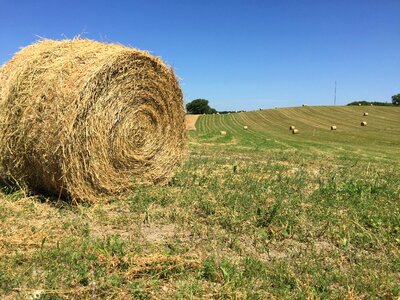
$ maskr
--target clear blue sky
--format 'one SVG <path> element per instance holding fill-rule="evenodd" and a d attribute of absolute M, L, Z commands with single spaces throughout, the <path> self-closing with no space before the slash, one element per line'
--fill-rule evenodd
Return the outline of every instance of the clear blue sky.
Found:
<path fill-rule="evenodd" d="M 391 96 L 400 92 L 400 0 L 296 0 L 254 1 L 250 0 L 210 1 L 171 0 L 135 1 L 100 1 L 0 0 L 0 65 L 9 60 L 18 49 L 37 40 L 37 36 L 55 39 L 71 38 L 81 33 L 87 38 L 109 42 L 116 42 L 148 50 L 172 65 L 179 77 L 186 101 L 201 97 L 210 100 L 210 105 L 219 110 L 248 110 L 260 108 L 294 106 L 305 103 L 312 105 L 333 105 L 334 83 L 337 79 L 337 104 L 344 104 L 356 100 L 391 101 Z"/>

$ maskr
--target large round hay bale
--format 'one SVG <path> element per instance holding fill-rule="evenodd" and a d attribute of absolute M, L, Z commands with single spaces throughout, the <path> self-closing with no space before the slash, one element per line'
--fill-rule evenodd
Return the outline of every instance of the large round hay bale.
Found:
<path fill-rule="evenodd" d="M 244 130 L 248 130 L 248 126 L 246 125 L 244 126 L 243 127 Z"/>
<path fill-rule="evenodd" d="M 62 195 L 75 200 L 96 201 L 99 197 L 116 194 L 140 184 L 167 183 L 183 159 L 186 147 L 185 117 L 182 94 L 175 73 L 158 58 L 146 52 L 116 44 L 108 44 L 87 40 L 77 39 L 60 41 L 44 40 L 23 49 L 0 69 L 0 177 L 15 181 L 20 185 L 34 191 Z"/>
<path fill-rule="evenodd" d="M 331 130 L 337 130 L 337 126 L 333 125 L 331 126 Z"/>
<path fill-rule="evenodd" d="M 225 131 L 220 131 L 220 135 L 223 136 L 224 136 L 228 133 Z"/>
<path fill-rule="evenodd" d="M 289 127 L 290 132 L 291 131 L 295 129 L 295 127 L 296 126 L 292 125 L 290 126 Z"/>
<path fill-rule="evenodd" d="M 366 112 L 365 111 L 363 115 L 365 116 L 368 116 L 368 113 Z"/>
<path fill-rule="evenodd" d="M 299 132 L 299 130 L 295 128 L 292 130 L 292 134 L 298 134 Z"/>
<path fill-rule="evenodd" d="M 366 121 L 362 121 L 361 124 L 361 126 L 367 126 L 367 122 Z"/>

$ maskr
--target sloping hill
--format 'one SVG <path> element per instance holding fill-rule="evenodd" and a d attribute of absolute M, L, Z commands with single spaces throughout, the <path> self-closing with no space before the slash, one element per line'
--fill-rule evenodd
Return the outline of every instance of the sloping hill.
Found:
<path fill-rule="evenodd" d="M 399 131 L 400 109 L 367 107 L 304 107 L 250 112 L 238 114 L 199 116 L 196 131 L 190 131 L 189 157 L 168 185 L 139 186 L 117 197 L 91 205 L 84 203 L 72 204 L 61 199 L 36 196 L 27 197 L 24 191 L 0 185 L 0 299 L 104 299 L 294 299 L 399 299 L 400 227 L 400 186 Z M 368 126 L 360 127 L 364 111 L 368 112 Z M 291 125 L 297 126 L 301 132 L 294 136 L 287 128 Z M 338 127 L 338 131 L 329 131 L 332 123 Z M 220 130 L 227 131 L 227 135 L 221 137 Z"/>
<path fill-rule="evenodd" d="M 196 124 L 197 130 L 195 136 L 203 142 L 215 142 L 261 148 L 265 147 L 304 148 L 337 152 L 344 154 L 358 155 L 370 158 L 399 160 L 400 146 L 400 109 L 395 107 L 345 106 L 343 107 L 323 106 L 319 107 L 301 107 L 274 109 L 224 115 L 211 115 L 201 116 Z M 289 129 L 292 124 L 299 129 L 299 134 L 293 135 Z M 221 130 L 227 131 L 227 135 L 223 137 L 218 135 Z M 366 121 L 368 126 L 361 126 L 361 121 Z M 331 131 L 331 125 L 337 126 L 337 130 Z M 244 125 L 248 126 L 248 130 L 243 129 Z M 364 116 L 364 112 L 368 112 L 368 116 Z"/>

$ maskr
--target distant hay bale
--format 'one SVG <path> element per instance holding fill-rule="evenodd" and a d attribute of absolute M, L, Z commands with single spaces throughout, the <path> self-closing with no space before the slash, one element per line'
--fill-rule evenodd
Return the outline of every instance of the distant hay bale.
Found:
<path fill-rule="evenodd" d="M 220 131 L 220 135 L 223 136 L 224 136 L 228 133 L 225 131 Z"/>
<path fill-rule="evenodd" d="M 244 131 L 245 130 L 248 130 L 248 126 L 243 126 Z"/>
<path fill-rule="evenodd" d="M 292 124 L 289 128 L 290 131 L 294 130 L 295 128 L 294 124 L 293 126 Z"/>
<path fill-rule="evenodd" d="M 361 124 L 361 126 L 367 126 L 367 122 L 366 121 L 362 121 Z"/>
<path fill-rule="evenodd" d="M 331 126 L 331 130 L 337 130 L 337 126 L 333 125 Z"/>
<path fill-rule="evenodd" d="M 360 106 L 361 106 L 361 103 L 357 104 Z"/>
<path fill-rule="evenodd" d="M 76 39 L 62 41 L 44 40 L 23 49 L 0 69 L 0 177 L 14 181 L 31 191 L 62 195 L 75 201 L 83 200 L 94 202 L 104 196 L 117 194 L 140 184 L 167 183 L 184 158 L 186 146 L 185 116 L 182 93 L 173 70 L 156 57 L 146 52 L 116 44 L 108 44 L 87 40 Z"/>
<path fill-rule="evenodd" d="M 304 107 L 309 106 L 306 104 L 301 105 Z"/>
<path fill-rule="evenodd" d="M 299 132 L 299 130 L 295 128 L 292 130 L 292 134 L 298 134 Z"/>
<path fill-rule="evenodd" d="M 368 113 L 366 112 L 365 111 L 363 115 L 365 116 L 368 116 Z"/>

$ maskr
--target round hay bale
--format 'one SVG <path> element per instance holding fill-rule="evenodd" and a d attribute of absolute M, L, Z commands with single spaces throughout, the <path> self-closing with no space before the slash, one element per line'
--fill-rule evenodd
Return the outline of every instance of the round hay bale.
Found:
<path fill-rule="evenodd" d="M 292 130 L 292 134 L 298 134 L 299 132 L 299 130 L 295 128 Z"/>
<path fill-rule="evenodd" d="M 223 136 L 224 136 L 228 133 L 225 131 L 220 131 L 220 135 Z"/>
<path fill-rule="evenodd" d="M 331 130 L 337 130 L 337 126 L 333 125 L 331 126 Z"/>
<path fill-rule="evenodd" d="M 146 52 L 116 44 L 107 44 L 88 40 L 76 39 L 62 41 L 44 40 L 23 49 L 0 69 L 0 176 L 9 179 L 30 190 L 64 196 L 74 201 L 84 200 L 93 202 L 104 196 L 117 194 L 140 184 L 167 183 L 185 156 L 186 148 L 185 116 L 182 93 L 173 70 L 159 59 Z"/>
<path fill-rule="evenodd" d="M 368 113 L 366 112 L 365 111 L 363 115 L 365 116 L 368 116 Z"/>
<path fill-rule="evenodd" d="M 294 130 L 295 128 L 294 124 L 293 126 L 292 124 L 289 128 L 290 131 Z"/>
<path fill-rule="evenodd" d="M 367 126 L 367 122 L 366 121 L 362 121 L 361 124 L 361 126 Z"/>
<path fill-rule="evenodd" d="M 360 106 L 361 106 L 361 103 L 357 104 Z"/>
<path fill-rule="evenodd" d="M 245 130 L 248 130 L 248 126 L 243 126 L 244 131 Z"/>

